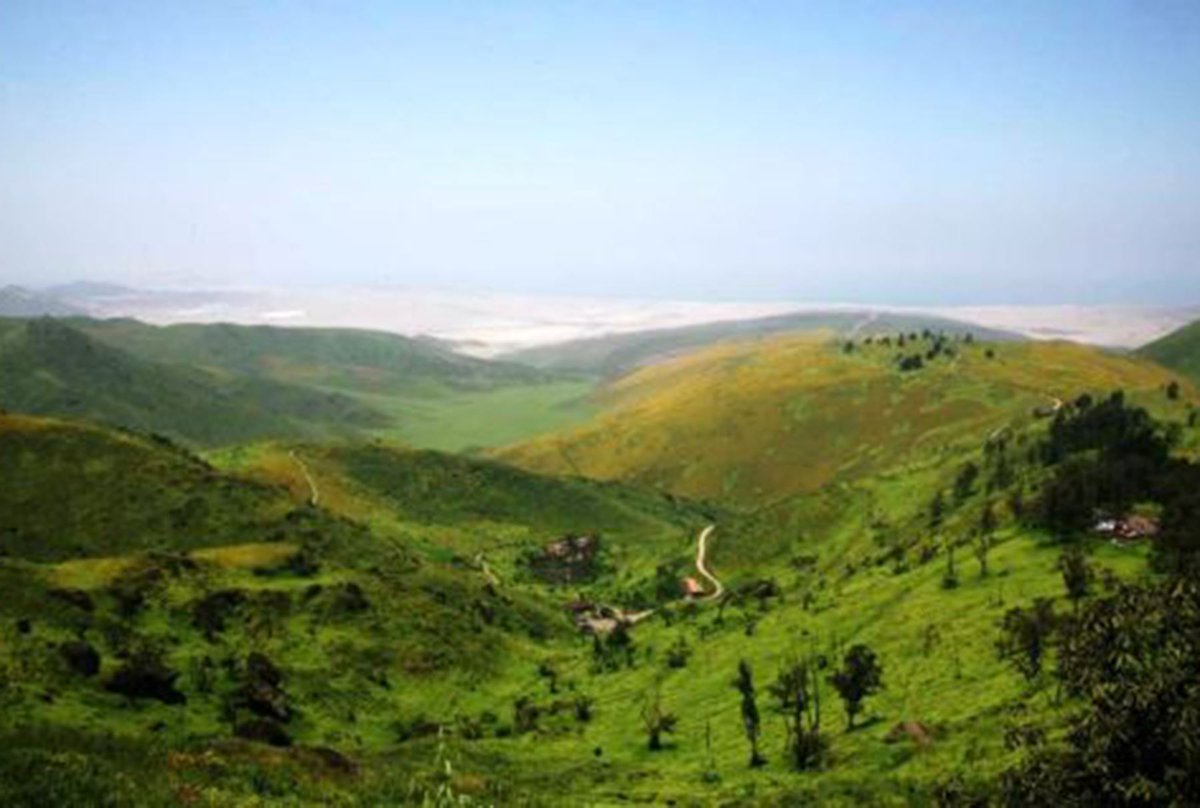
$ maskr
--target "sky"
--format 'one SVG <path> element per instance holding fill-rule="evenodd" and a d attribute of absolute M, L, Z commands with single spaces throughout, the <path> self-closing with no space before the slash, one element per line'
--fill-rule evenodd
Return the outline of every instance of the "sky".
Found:
<path fill-rule="evenodd" d="M 59 2 L 0 0 L 0 281 L 42 285 L 87 278 L 144 285 L 371 286 L 699 300 L 797 300 L 909 305 L 1200 302 L 1200 4 L 1190 0 L 1043 2 L 547 2 Z"/>

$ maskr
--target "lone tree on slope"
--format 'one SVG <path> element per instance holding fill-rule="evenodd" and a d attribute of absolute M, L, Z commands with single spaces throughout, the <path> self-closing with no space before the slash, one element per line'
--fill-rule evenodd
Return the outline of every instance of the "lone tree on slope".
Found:
<path fill-rule="evenodd" d="M 677 716 L 663 709 L 660 694 L 656 691 L 649 695 L 641 711 L 641 716 L 644 728 L 647 735 L 648 747 L 649 751 L 658 751 L 662 749 L 662 735 L 674 733 L 678 720 Z"/>
<path fill-rule="evenodd" d="M 1046 598 L 1037 598 L 1029 609 L 1015 607 L 1008 611 L 1003 619 L 1001 639 L 997 643 L 997 649 L 1002 659 L 1006 659 L 1031 683 L 1041 674 L 1043 660 L 1058 622 L 1052 602 Z"/>
<path fill-rule="evenodd" d="M 751 747 L 750 768 L 757 768 L 763 766 L 766 762 L 758 750 L 758 739 L 760 731 L 760 715 L 757 707 L 755 691 L 751 669 L 747 661 L 743 659 L 739 663 L 737 677 L 733 684 L 741 695 L 741 713 L 744 732 Z"/>
<path fill-rule="evenodd" d="M 874 651 L 864 644 L 856 644 L 849 649 L 844 658 L 842 668 L 834 673 L 830 680 L 844 702 L 848 723 L 848 729 L 853 729 L 855 717 L 861 710 L 863 700 L 880 689 L 882 685 L 882 668 Z"/>
<path fill-rule="evenodd" d="M 1076 545 L 1066 551 L 1060 556 L 1057 565 L 1061 573 L 1068 597 L 1072 602 L 1073 607 L 1077 609 L 1079 601 L 1089 594 L 1090 585 L 1094 578 L 1094 571 L 1082 549 Z"/>
<path fill-rule="evenodd" d="M 820 732 L 820 695 L 818 671 L 824 662 L 812 656 L 802 660 L 792 660 L 779 673 L 776 681 L 769 689 L 772 695 L 776 698 L 787 729 L 787 751 L 793 768 L 798 771 L 814 769 L 822 764 L 826 749 L 826 743 Z"/>

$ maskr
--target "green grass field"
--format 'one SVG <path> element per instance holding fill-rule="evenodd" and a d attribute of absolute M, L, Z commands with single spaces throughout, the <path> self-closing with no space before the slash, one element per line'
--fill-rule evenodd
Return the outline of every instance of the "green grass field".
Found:
<path fill-rule="evenodd" d="M 1197 391 L 1188 384 L 1172 399 L 1162 389 L 1173 374 L 1145 361 L 1065 344 L 962 344 L 917 372 L 899 371 L 891 347 L 844 349 L 813 335 L 722 345 L 623 377 L 594 394 L 585 381 L 562 381 L 403 397 L 356 391 L 397 421 L 372 439 L 257 441 L 196 453 L 160 439 L 85 423 L 0 415 L 0 539 L 0 803 L 139 805 L 554 805 L 910 805 L 935 804 L 938 788 L 951 780 L 986 788 L 1024 753 L 1005 744 L 1008 729 L 1032 725 L 1056 740 L 1077 704 L 1059 692 L 1048 672 L 1030 683 L 996 653 L 1002 616 L 1043 596 L 1070 612 L 1058 561 L 1064 545 L 1019 510 L 1035 503 L 1050 474 L 1035 451 L 1053 419 L 1033 414 L 1050 400 L 1122 388 L 1176 431 L 1175 451 L 1192 455 L 1200 445 L 1200 427 L 1186 425 Z M 797 773 L 784 760 L 785 726 L 768 687 L 785 663 L 800 656 L 823 656 L 821 727 L 829 752 L 823 768 Z M 854 643 L 868 643 L 883 665 L 883 683 L 851 731 L 827 676 Z M 1086 604 L 1117 582 L 1149 577 L 1148 542 L 1120 546 L 1094 536 L 1080 540 L 1096 573 Z M 566 606 L 582 602 L 652 613 L 628 631 L 627 644 L 579 632 Z M 548 544 L 570 533 L 601 537 L 587 573 L 570 579 L 539 577 Z M 754 672 L 766 765 L 752 770 L 733 680 L 742 659 Z M 686 602 L 679 584 L 694 572 L 697 535 L 713 524 L 708 564 L 729 595 L 719 602 Z M 641 713 L 653 697 L 679 720 L 661 751 L 649 751 Z M 413 447 L 470 448 L 528 436 L 557 429 L 490 457 Z M 988 502 L 997 520 L 985 575 L 974 551 Z M 929 734 L 928 743 L 886 737 L 900 722 L 918 722 Z M 980 466 L 979 480 L 952 494 L 966 463 Z M 993 447 L 1000 435 L 1010 467 L 1003 483 Z M 944 514 L 934 523 L 929 504 L 938 491 L 946 495 Z"/>
<path fill-rule="evenodd" d="M 417 447 L 451 451 L 458 451 L 501 446 L 529 439 L 540 434 L 570 427 L 582 423 L 596 412 L 597 408 L 588 398 L 596 386 L 591 380 L 569 380 L 515 385 L 480 391 L 445 390 L 419 395 L 389 395 L 362 393 L 354 394 L 361 402 L 393 418 L 393 425 L 375 433 Z"/>

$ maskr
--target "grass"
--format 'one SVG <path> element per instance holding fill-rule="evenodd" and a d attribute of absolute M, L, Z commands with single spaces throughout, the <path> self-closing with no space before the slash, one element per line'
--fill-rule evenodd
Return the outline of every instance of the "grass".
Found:
<path fill-rule="evenodd" d="M 915 456 L 977 438 L 1049 404 L 1052 398 L 1122 388 L 1157 404 L 1170 374 L 1151 363 L 1066 343 L 957 343 L 954 359 L 939 358 L 917 372 L 904 373 L 895 368 L 896 348 L 874 344 L 847 355 L 821 335 L 803 334 L 756 341 L 726 343 L 630 374 L 610 384 L 598 397 L 605 409 L 589 423 L 502 449 L 496 456 L 527 468 L 550 473 L 579 473 L 601 479 L 621 479 L 691 497 L 755 505 L 889 469 Z"/>
<path fill-rule="evenodd" d="M 981 783 L 1015 760 L 1003 737 L 1008 726 L 1033 722 L 1055 735 L 1072 706 L 1045 680 L 1028 684 L 995 654 L 1004 610 L 1049 595 L 1065 611 L 1056 540 L 1022 524 L 995 493 L 1000 527 L 985 578 L 969 549 L 987 494 L 984 487 L 949 506 L 943 526 L 931 529 L 925 507 L 999 427 L 1009 427 L 1019 482 L 1031 496 L 1044 473 L 1021 460 L 1046 424 L 1029 413 L 1047 398 L 1121 385 L 1176 422 L 1187 406 L 1160 393 L 1165 371 L 1136 360 L 1063 345 L 978 346 L 912 375 L 893 370 L 890 353 L 843 355 L 819 339 L 791 338 L 722 347 L 635 374 L 607 388 L 599 423 L 566 432 L 573 463 L 594 445 L 626 482 L 544 475 L 491 460 L 375 442 L 255 443 L 196 456 L 170 443 L 84 424 L 0 416 L 0 469 L 13 484 L 0 488 L 0 592 L 0 774 L 0 797 L 28 770 L 53 771 L 67 803 L 82 793 L 169 804 L 401 804 L 442 789 L 482 803 L 541 804 L 931 804 L 933 784 L 954 776 Z M 780 666 L 796 654 L 822 653 L 834 662 L 854 642 L 867 642 L 882 659 L 885 688 L 868 700 L 860 728 L 850 731 L 831 688 L 823 686 L 823 720 L 832 760 L 821 772 L 796 773 L 783 763 L 784 728 L 767 689 Z M 281 751 L 233 739 L 250 652 L 265 654 L 278 668 L 294 718 L 285 725 L 297 746 Z M 576 598 L 660 610 L 633 630 L 632 664 L 598 665 L 592 640 L 574 629 L 563 606 Z M 554 586 L 537 581 L 525 561 L 548 541 L 575 532 L 601 534 L 604 548 L 596 581 Z M 669 584 L 689 571 L 700 527 L 715 522 L 709 565 L 736 598 L 726 605 L 668 602 L 655 590 L 662 564 Z M 177 675 L 187 706 L 117 696 L 102 686 L 122 665 L 154 651 Z M 732 681 L 741 658 L 754 669 L 768 765 L 752 772 Z M 652 691 L 681 721 L 663 752 L 648 752 L 638 713 Z M 1146 549 L 1091 541 L 1091 561 L 1124 579 L 1147 575 Z M 72 674 L 58 648 L 82 639 L 101 655 L 99 676 Z M 884 742 L 889 728 L 904 720 L 920 721 L 934 732 L 930 748 Z M 946 543 L 958 544 L 959 586 L 945 589 Z M 693 651 L 685 668 L 669 667 L 666 650 L 682 639 Z M 722 503 L 687 501 L 627 480 L 720 498 Z M 517 703 L 538 707 L 536 728 L 521 732 Z M 779 595 L 760 599 L 747 593 L 763 579 L 775 582 Z M 575 697 L 591 699 L 590 719 L 576 718 Z M 301 462 L 321 491 L 315 509 Z M 1195 447 L 1200 430 L 1190 430 L 1180 446 Z"/>
<path fill-rule="evenodd" d="M 1200 320 L 1183 327 L 1139 349 L 1139 355 L 1146 357 L 1189 378 L 1192 382 L 1200 384 Z"/>
<path fill-rule="evenodd" d="M 413 446 L 453 452 L 505 445 L 580 423 L 592 415 L 596 408 L 587 400 L 595 385 L 591 380 L 567 380 L 520 384 L 479 391 L 448 390 L 422 395 L 389 395 L 358 393 L 359 400 L 392 418 L 393 426 L 375 431 L 381 436 L 401 441 Z"/>

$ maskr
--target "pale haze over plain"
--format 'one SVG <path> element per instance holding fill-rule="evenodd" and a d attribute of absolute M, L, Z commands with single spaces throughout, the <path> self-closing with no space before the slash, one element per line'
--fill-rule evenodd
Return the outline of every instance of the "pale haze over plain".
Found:
<path fill-rule="evenodd" d="M 1046 303 L 1196 303 L 1200 296 L 1200 8 L 1195 2 L 961 3 L 55 3 L 0 0 L 0 281 L 37 285 L 90 277 L 137 284 L 392 285 L 466 290 L 682 299 L 809 300 L 922 305 Z"/>

